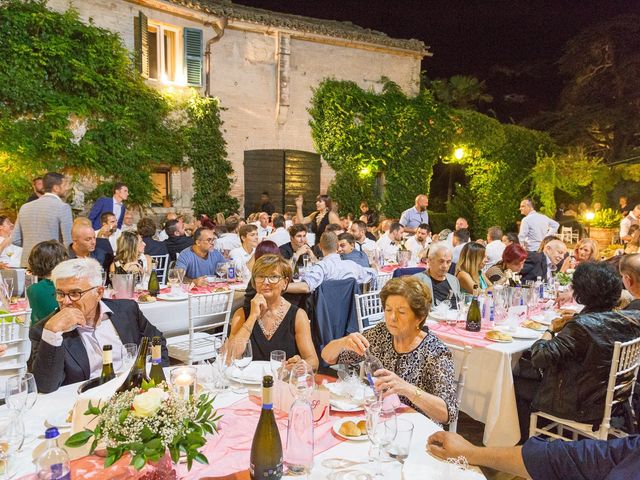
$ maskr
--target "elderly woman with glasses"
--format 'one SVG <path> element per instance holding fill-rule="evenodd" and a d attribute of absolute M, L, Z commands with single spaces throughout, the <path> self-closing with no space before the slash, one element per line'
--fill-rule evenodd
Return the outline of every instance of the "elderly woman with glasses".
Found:
<path fill-rule="evenodd" d="M 380 296 L 384 310 L 384 320 L 362 334 L 357 332 L 328 343 L 321 352 L 322 359 L 331 364 L 355 364 L 361 362 L 367 349 L 382 362 L 383 368 L 373 372 L 376 389 L 381 390 L 387 394 L 397 394 L 402 402 L 441 424 L 448 424 L 456 419 L 458 412 L 452 355 L 448 348 L 424 326 L 431 304 L 431 289 L 415 276 L 405 276 L 388 281 L 381 291 Z"/>
<path fill-rule="evenodd" d="M 251 340 L 253 360 L 269 361 L 271 352 L 275 350 L 285 350 L 288 365 L 303 359 L 316 370 L 319 364 L 311 336 L 310 322 L 305 311 L 286 301 L 282 295 L 292 278 L 292 270 L 289 263 L 277 255 L 264 255 L 257 260 L 253 266 L 251 281 L 256 290 L 256 294 L 251 301 L 249 308 L 245 307 L 238 309 L 234 314 L 231 325 L 230 343 Z"/>

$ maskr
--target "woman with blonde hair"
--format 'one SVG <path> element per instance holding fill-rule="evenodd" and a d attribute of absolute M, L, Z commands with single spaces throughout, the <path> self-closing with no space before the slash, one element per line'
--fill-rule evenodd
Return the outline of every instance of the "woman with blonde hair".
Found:
<path fill-rule="evenodd" d="M 319 363 L 311 335 L 310 321 L 305 311 L 285 300 L 282 296 L 292 278 L 292 269 L 289 263 L 278 255 L 266 254 L 256 260 L 251 272 L 251 283 L 257 292 L 248 307 L 239 308 L 234 314 L 231 322 L 229 344 L 250 341 L 252 346 L 253 360 L 269 361 L 271 352 L 275 350 L 285 350 L 288 365 L 303 360 L 316 370 Z"/>
<path fill-rule="evenodd" d="M 458 263 L 456 265 L 455 275 L 459 282 L 463 293 L 467 293 L 472 294 L 474 289 L 475 284 L 481 289 L 486 289 L 493 284 L 482 271 L 487 262 L 486 249 L 484 246 L 475 242 L 468 242 L 462 249 Z"/>
<path fill-rule="evenodd" d="M 143 276 L 151 273 L 152 265 L 152 261 L 149 255 L 144 254 L 145 244 L 141 236 L 134 232 L 126 231 L 121 234 L 117 241 L 117 253 L 114 260 L 109 270 L 113 273 L 135 273 Z"/>
<path fill-rule="evenodd" d="M 405 276 L 387 281 L 380 293 L 385 319 L 363 333 L 356 332 L 330 342 L 322 350 L 321 357 L 330 364 L 356 364 L 362 361 L 367 350 L 379 359 L 383 367 L 373 373 L 375 388 L 385 395 L 397 394 L 402 402 L 441 424 L 447 424 L 454 421 L 458 414 L 454 367 L 451 351 L 424 325 L 432 304 L 431 289 L 415 276 Z"/>
<path fill-rule="evenodd" d="M 590 238 L 584 238 L 578 242 L 574 251 L 570 255 L 566 257 L 560 269 L 561 272 L 565 272 L 569 269 L 575 269 L 581 262 L 592 261 L 599 261 L 600 259 L 599 245 L 596 241 Z"/>

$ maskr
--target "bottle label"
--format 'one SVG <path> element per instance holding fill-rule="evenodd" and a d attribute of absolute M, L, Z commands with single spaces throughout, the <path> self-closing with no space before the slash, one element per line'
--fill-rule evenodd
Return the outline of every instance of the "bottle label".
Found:
<path fill-rule="evenodd" d="M 235 271 L 234 267 L 229 266 L 227 273 L 227 278 L 230 279 L 235 279 Z"/>
<path fill-rule="evenodd" d="M 162 360 L 161 355 L 161 345 L 153 345 L 152 348 L 152 363 L 156 364 L 160 364 Z"/>
<path fill-rule="evenodd" d="M 112 358 L 112 354 L 113 354 L 112 350 L 103 350 L 102 354 L 103 360 L 103 364 L 109 364 L 113 363 Z"/>
<path fill-rule="evenodd" d="M 68 467 L 66 473 L 64 473 L 65 469 L 64 464 L 59 463 L 50 465 L 51 479 L 60 480 L 71 480 L 70 472 Z"/>
<path fill-rule="evenodd" d="M 250 467 L 249 469 L 251 478 L 260 478 L 269 480 L 273 479 L 273 480 L 282 478 L 283 474 L 284 474 L 282 457 L 278 464 L 273 466 L 272 468 L 263 469 L 260 473 L 260 477 L 256 477 L 255 465 L 252 463 L 250 463 Z"/>

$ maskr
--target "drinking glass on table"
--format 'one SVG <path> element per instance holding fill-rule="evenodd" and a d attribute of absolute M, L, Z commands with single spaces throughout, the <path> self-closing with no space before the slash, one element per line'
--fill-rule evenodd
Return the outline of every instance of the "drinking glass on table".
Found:
<path fill-rule="evenodd" d="M 251 342 L 248 338 L 247 340 L 237 340 L 232 343 L 231 347 L 232 363 L 240 372 L 239 378 L 240 382 L 244 382 L 244 369 L 252 362 L 252 347 Z M 243 393 L 247 392 L 247 389 L 243 387 L 232 389 L 236 393 Z"/>
<path fill-rule="evenodd" d="M 30 373 L 12 375 L 7 378 L 5 397 L 6 404 L 9 410 L 17 414 L 16 421 L 22 425 L 24 431 L 23 415 L 31 409 L 35 403 L 37 398 L 37 388 L 34 376 Z M 28 441 L 33 441 L 36 437 L 35 433 L 29 436 Z"/>
<path fill-rule="evenodd" d="M 11 302 L 11 298 L 13 294 L 13 278 L 7 278 L 0 276 L 0 288 L 1 292 L 6 298 L 9 303 Z"/>
<path fill-rule="evenodd" d="M 367 434 L 374 448 L 374 457 L 376 462 L 375 477 L 384 478 L 381 471 L 380 458 L 382 453 L 395 438 L 397 433 L 397 421 L 395 407 L 386 407 L 381 400 L 370 400 L 365 403 L 366 423 Z"/>
<path fill-rule="evenodd" d="M 387 447 L 387 452 L 390 457 L 400 462 L 403 468 L 405 460 L 408 458 L 409 454 L 414 427 L 413 423 L 407 419 L 397 418 L 397 432 L 395 438 Z"/>
<path fill-rule="evenodd" d="M 296 399 L 309 400 L 315 387 L 315 380 L 312 367 L 303 360 L 301 360 L 292 366 L 289 375 L 289 387 L 292 394 Z"/>
<path fill-rule="evenodd" d="M 228 264 L 225 262 L 221 262 L 217 264 L 216 269 L 216 275 L 221 279 L 225 279 L 227 275 L 228 268 Z"/>
<path fill-rule="evenodd" d="M 121 357 L 120 368 L 118 369 L 118 373 L 124 373 L 128 372 L 131 368 L 135 360 L 137 355 L 138 345 L 134 343 L 127 343 L 122 345 L 121 350 Z"/>
<path fill-rule="evenodd" d="M 178 280 L 181 285 L 184 281 L 186 270 L 183 268 L 175 268 L 176 272 L 178 276 Z"/>
<path fill-rule="evenodd" d="M 167 277 L 167 281 L 170 286 L 170 294 L 175 295 L 179 294 L 178 287 L 180 284 L 180 277 L 177 268 L 172 268 L 168 270 Z"/>
<path fill-rule="evenodd" d="M 21 449 L 24 441 L 24 424 L 19 418 L 19 414 L 12 411 L 4 411 L 0 413 L 0 479 L 4 480 L 13 478 L 15 476 L 16 466 L 15 454 Z"/>

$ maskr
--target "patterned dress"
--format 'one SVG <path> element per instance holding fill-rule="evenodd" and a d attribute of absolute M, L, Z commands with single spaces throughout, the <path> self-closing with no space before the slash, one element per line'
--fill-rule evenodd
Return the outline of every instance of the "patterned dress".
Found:
<path fill-rule="evenodd" d="M 428 393 L 440 398 L 445 402 L 449 416 L 448 422 L 455 420 L 458 414 L 454 365 L 451 352 L 439 339 L 424 327 L 427 334 L 415 350 L 405 353 L 397 353 L 393 343 L 393 338 L 383 321 L 363 334 L 370 343 L 370 352 L 379 358 L 385 368 L 395 373 L 404 380 Z M 354 351 L 346 350 L 339 354 L 337 363 L 352 364 L 362 362 L 364 357 L 358 356 Z M 405 404 L 422 413 L 420 409 L 405 396 L 400 396 L 400 401 Z"/>

